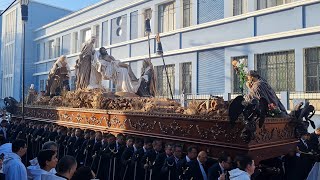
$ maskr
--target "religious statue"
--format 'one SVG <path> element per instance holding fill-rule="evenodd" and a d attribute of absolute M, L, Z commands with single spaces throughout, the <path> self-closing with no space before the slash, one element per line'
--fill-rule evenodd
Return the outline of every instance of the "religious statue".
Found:
<path fill-rule="evenodd" d="M 75 68 L 77 81 L 76 82 L 76 89 L 86 89 L 88 86 L 90 82 L 91 68 L 91 63 L 94 57 L 95 52 L 94 47 L 95 42 L 96 38 L 94 37 L 91 38 L 91 39 L 84 43 L 78 60 L 77 59 Z"/>
<path fill-rule="evenodd" d="M 37 93 L 34 88 L 34 84 L 31 84 L 31 85 L 28 91 L 28 95 L 27 97 L 26 104 L 33 104 L 37 99 Z"/>
<path fill-rule="evenodd" d="M 118 92 L 123 92 L 136 93 L 140 85 L 141 80 L 136 78 L 130 66 L 120 61 L 115 59 L 113 56 L 109 55 L 104 47 L 101 47 L 98 52 L 95 53 L 94 58 L 92 62 L 91 68 L 90 81 L 88 88 L 89 89 L 100 88 L 102 87 L 101 82 L 103 80 L 110 80 L 115 84 L 117 93 Z"/>
<path fill-rule="evenodd" d="M 251 102 L 254 99 L 260 100 L 261 98 L 265 98 L 268 104 L 269 105 L 273 104 L 272 105 L 277 107 L 281 110 L 281 114 L 287 114 L 287 112 L 285 108 L 281 102 L 280 101 L 275 92 L 272 88 L 267 82 L 267 81 L 262 78 L 256 71 L 250 70 L 247 75 L 247 80 L 246 84 L 249 90 L 249 93 L 246 95 L 244 97 L 247 102 Z"/>
<path fill-rule="evenodd" d="M 150 59 L 145 59 L 143 62 L 143 68 L 142 75 L 140 79 L 141 81 L 140 86 L 137 92 L 138 95 L 144 97 L 154 97 L 156 92 L 156 79 L 153 66 Z"/>
<path fill-rule="evenodd" d="M 48 96 L 52 97 L 60 94 L 62 90 L 70 90 L 69 83 L 69 77 L 70 69 L 66 60 L 66 56 L 62 55 L 54 64 L 49 73 L 49 75 L 46 86 L 46 96 Z"/>

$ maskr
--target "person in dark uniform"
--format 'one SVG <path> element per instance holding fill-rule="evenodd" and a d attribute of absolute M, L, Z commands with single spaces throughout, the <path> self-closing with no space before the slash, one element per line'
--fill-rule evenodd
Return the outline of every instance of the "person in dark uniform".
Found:
<path fill-rule="evenodd" d="M 121 171 L 121 175 L 122 173 L 121 179 L 129 180 L 133 180 L 134 179 L 135 161 L 133 161 L 133 155 L 139 150 L 137 149 L 141 149 L 143 144 L 142 140 L 139 138 L 134 139 L 133 137 L 128 137 L 126 142 L 127 142 L 126 148 L 122 154 L 121 159 L 121 165 L 122 163 Z"/>
<path fill-rule="evenodd" d="M 155 167 L 157 157 L 160 155 L 162 148 L 162 141 L 160 140 L 154 140 L 152 144 L 153 148 L 147 151 L 144 155 L 141 160 L 141 164 L 144 169 L 144 176 L 148 177 L 150 176 L 153 178 L 151 179 L 156 179 L 158 177 L 157 174 L 161 170 L 161 166 L 159 170 L 158 168 L 160 167 L 156 166 Z"/>
<path fill-rule="evenodd" d="M 312 151 L 311 147 L 309 143 L 310 138 L 310 134 L 306 131 L 305 130 L 302 134 L 301 132 L 301 137 L 297 145 L 298 156 L 299 156 L 298 160 L 298 164 L 302 165 L 301 166 L 301 168 L 299 170 L 297 177 L 299 177 L 301 179 L 306 179 L 308 175 L 312 168 L 314 162 L 313 161 Z"/>
<path fill-rule="evenodd" d="M 220 177 L 222 176 L 225 177 L 227 172 L 232 166 L 232 160 L 230 155 L 224 152 L 222 152 L 219 156 L 218 161 L 219 162 L 215 164 L 209 168 L 208 173 L 208 180 L 216 180 Z"/>
<path fill-rule="evenodd" d="M 95 142 L 95 132 L 93 131 L 89 131 L 88 134 L 89 134 L 89 138 L 87 140 L 85 137 L 85 140 L 82 145 L 79 153 L 81 153 L 77 156 L 79 156 L 80 162 L 80 166 L 87 166 L 87 163 L 88 155 L 91 154 L 93 146 Z"/>
<path fill-rule="evenodd" d="M 169 175 L 170 176 L 170 180 L 173 179 L 178 179 L 177 169 L 177 165 L 178 161 L 182 158 L 182 146 L 180 145 L 174 145 L 173 148 L 173 155 L 169 157 L 166 158 L 162 168 L 161 167 L 161 171 L 163 179 L 169 179 Z"/>
<path fill-rule="evenodd" d="M 196 160 L 189 161 L 187 164 L 187 165 L 190 169 L 187 174 L 187 177 L 191 179 L 192 178 L 198 180 L 207 180 L 208 178 L 208 168 L 206 164 L 207 160 L 207 154 L 205 151 L 200 151 Z"/>
<path fill-rule="evenodd" d="M 319 146 L 320 132 L 320 127 L 318 128 L 317 128 L 314 132 L 310 134 L 310 138 L 309 142 L 311 150 L 312 150 L 317 153 L 319 154 L 320 152 Z"/>
<path fill-rule="evenodd" d="M 178 177 L 179 179 L 183 179 L 187 178 L 186 175 L 190 169 L 186 164 L 192 160 L 196 160 L 197 154 L 198 152 L 196 147 L 192 146 L 189 146 L 187 150 L 187 155 L 183 158 L 178 161 L 177 166 L 177 171 Z"/>

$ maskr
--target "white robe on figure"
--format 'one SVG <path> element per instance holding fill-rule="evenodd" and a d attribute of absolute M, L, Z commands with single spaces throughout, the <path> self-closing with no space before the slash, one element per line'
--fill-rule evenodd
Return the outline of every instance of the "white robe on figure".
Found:
<path fill-rule="evenodd" d="M 35 158 L 29 161 L 31 165 L 27 167 L 27 169 L 28 179 L 37 180 L 41 180 L 41 175 L 44 174 L 55 174 L 56 172 L 55 168 L 52 169 L 48 172 L 40 168 L 40 164 L 39 166 L 37 158 Z"/>
<path fill-rule="evenodd" d="M 121 61 L 117 60 L 113 60 L 110 62 L 105 60 L 100 57 L 100 53 L 97 51 L 94 56 L 91 66 L 90 82 L 88 88 L 89 89 L 102 88 L 101 84 L 102 80 L 111 80 L 116 86 L 116 92 L 124 92 L 135 93 L 137 92 L 141 82 L 141 78 L 137 81 L 132 81 L 129 75 L 128 70 L 128 69 L 124 67 L 120 67 L 119 64 Z"/>
<path fill-rule="evenodd" d="M 19 156 L 15 153 L 11 153 L 7 154 L 4 160 L 3 167 L 3 172 L 5 175 L 5 180 L 27 180 L 27 173 L 26 168 L 22 162 L 20 156 Z"/>
<path fill-rule="evenodd" d="M 318 162 L 316 162 L 313 167 L 308 176 L 306 180 L 319 180 L 320 178 L 320 163 Z"/>

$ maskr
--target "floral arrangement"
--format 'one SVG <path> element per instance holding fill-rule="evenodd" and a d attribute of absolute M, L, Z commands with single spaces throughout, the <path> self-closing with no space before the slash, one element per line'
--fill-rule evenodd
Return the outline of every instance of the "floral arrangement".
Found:
<path fill-rule="evenodd" d="M 247 76 L 248 70 L 248 69 L 246 65 L 247 64 L 245 59 L 240 59 L 239 61 L 237 60 L 233 60 L 232 62 L 233 68 L 236 72 L 239 77 L 240 81 L 239 87 L 241 91 L 242 95 L 243 94 L 244 84 L 246 83 L 247 79 L 246 74 Z"/>
<path fill-rule="evenodd" d="M 270 117 L 274 117 L 280 114 L 281 114 L 281 112 L 280 108 L 273 103 L 269 104 L 268 103 L 268 108 L 267 115 Z"/>

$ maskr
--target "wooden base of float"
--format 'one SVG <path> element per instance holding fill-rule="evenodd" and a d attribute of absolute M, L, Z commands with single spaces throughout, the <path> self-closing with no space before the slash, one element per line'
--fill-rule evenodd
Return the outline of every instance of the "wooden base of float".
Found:
<path fill-rule="evenodd" d="M 270 118 L 266 119 L 264 126 L 257 129 L 255 139 L 248 143 L 244 142 L 240 137 L 241 132 L 243 128 L 243 124 L 239 122 L 232 129 L 229 123 L 228 117 L 213 117 L 209 119 L 198 116 L 191 116 L 175 114 L 150 114 L 146 112 L 138 112 L 116 111 L 69 108 L 60 108 L 38 107 L 29 106 L 25 108 L 25 119 L 34 121 L 55 123 L 63 126 L 97 130 L 113 133 L 123 133 L 127 135 L 158 138 L 168 142 L 182 143 L 186 147 L 190 145 L 197 145 L 200 149 L 208 152 L 211 157 L 216 157 L 219 152 L 225 151 L 233 155 L 246 153 L 252 156 L 257 162 L 285 154 L 291 149 L 296 148 L 296 139 L 294 135 L 294 127 L 289 124 L 290 118 Z"/>

